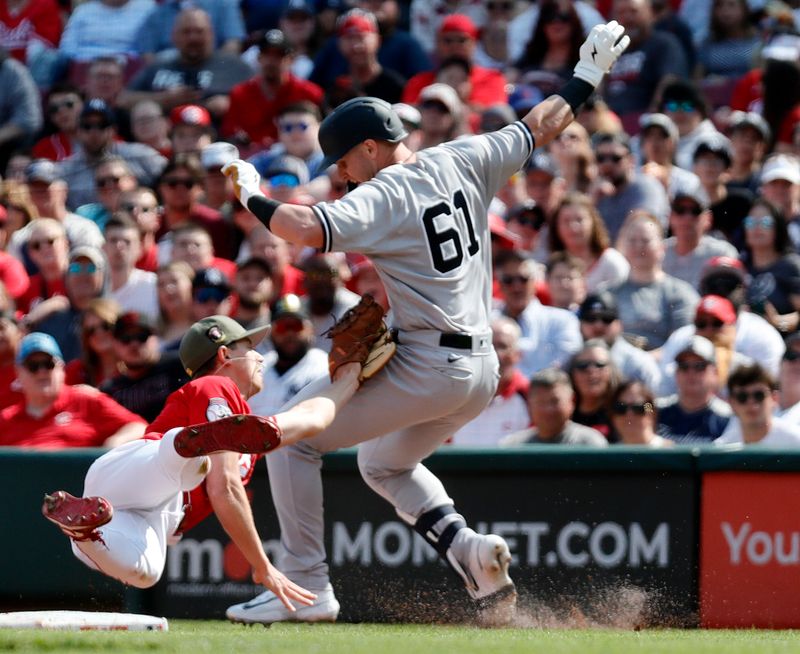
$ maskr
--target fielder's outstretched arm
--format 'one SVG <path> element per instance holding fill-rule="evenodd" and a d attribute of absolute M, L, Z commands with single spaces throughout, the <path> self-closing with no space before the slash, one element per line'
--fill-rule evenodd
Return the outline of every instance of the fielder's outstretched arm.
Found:
<path fill-rule="evenodd" d="M 624 27 L 613 20 L 607 24 L 594 26 L 580 49 L 579 60 L 574 69 L 574 75 L 560 91 L 533 107 L 523 119 L 531 130 L 537 146 L 545 145 L 554 139 L 576 116 L 580 106 L 586 101 L 600 83 L 605 75 L 630 43 L 630 38 L 624 34 Z"/>

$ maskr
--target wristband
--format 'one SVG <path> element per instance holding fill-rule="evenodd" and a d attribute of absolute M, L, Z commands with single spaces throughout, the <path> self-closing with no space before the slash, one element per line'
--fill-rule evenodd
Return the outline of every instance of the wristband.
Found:
<path fill-rule="evenodd" d="M 556 93 L 563 98 L 572 109 L 573 116 L 577 116 L 579 110 L 581 106 L 592 94 L 595 90 L 594 86 L 588 82 L 574 76 Z"/>
<path fill-rule="evenodd" d="M 247 209 L 256 216 L 263 225 L 270 231 L 270 222 L 276 210 L 280 207 L 282 203 L 276 201 L 268 198 L 262 195 L 252 195 L 247 202 Z"/>

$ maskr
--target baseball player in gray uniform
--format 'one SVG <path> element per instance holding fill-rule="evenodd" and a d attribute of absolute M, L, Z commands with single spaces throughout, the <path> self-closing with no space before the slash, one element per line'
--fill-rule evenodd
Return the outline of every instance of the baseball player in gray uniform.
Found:
<path fill-rule="evenodd" d="M 280 567 L 291 580 L 317 593 L 316 602 L 291 614 L 271 591 L 227 610 L 228 619 L 246 623 L 271 623 L 281 621 L 334 621 L 340 609 L 330 583 L 324 543 L 321 457 L 326 452 L 358 444 L 358 467 L 368 485 L 392 504 L 401 518 L 425 538 L 460 576 L 482 614 L 501 621 L 511 618 L 517 594 L 508 573 L 510 554 L 506 541 L 496 535 L 481 535 L 469 528 L 439 480 L 420 463 L 488 404 L 495 392 L 499 371 L 490 331 L 491 263 L 487 208 L 496 191 L 527 161 L 536 145 L 545 145 L 562 131 L 629 43 L 623 27 L 614 22 L 594 27 L 581 48 L 573 78 L 560 91 L 535 107 L 521 120 L 493 133 L 461 139 L 415 153 L 401 143 L 407 132 L 389 104 L 374 98 L 357 98 L 340 105 L 321 125 L 319 138 L 325 157 L 324 165 L 336 164 L 343 179 L 359 185 L 340 200 L 308 207 L 285 204 L 264 197 L 255 167 L 238 159 L 222 169 L 231 178 L 240 201 L 271 231 L 290 242 L 330 251 L 360 252 L 372 258 L 389 296 L 399 348 L 387 366 L 364 386 L 324 432 L 267 457 L 271 490 L 280 522 L 283 554 Z M 315 392 L 329 380 L 322 379 L 307 386 L 294 403 Z"/>

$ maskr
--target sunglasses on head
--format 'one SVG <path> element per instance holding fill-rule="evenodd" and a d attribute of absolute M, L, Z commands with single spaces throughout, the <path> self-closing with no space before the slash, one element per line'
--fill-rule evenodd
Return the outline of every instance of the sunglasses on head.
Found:
<path fill-rule="evenodd" d="M 621 416 L 631 412 L 638 416 L 643 416 L 647 413 L 653 413 L 653 407 L 650 402 L 640 403 L 632 403 L 616 402 L 613 407 L 613 414 Z"/>
<path fill-rule="evenodd" d="M 691 362 L 687 361 L 678 361 L 677 364 L 677 369 L 684 372 L 689 371 L 701 372 L 706 370 L 710 364 L 705 361 L 695 361 Z"/>
<path fill-rule="evenodd" d="M 34 374 L 43 369 L 45 370 L 52 371 L 56 365 L 55 359 L 49 358 L 45 360 L 28 360 L 23 363 L 23 367 L 29 372 Z"/>
<path fill-rule="evenodd" d="M 52 247 L 57 239 L 55 238 L 46 238 L 39 241 L 28 241 L 28 249 L 33 251 L 37 251 L 46 245 Z"/>
<path fill-rule="evenodd" d="M 211 302 L 220 303 L 228 297 L 229 293 L 228 291 L 222 288 L 212 287 L 201 287 L 194 294 L 194 300 L 199 303 L 204 303 Z"/>
<path fill-rule="evenodd" d="M 97 325 L 93 325 L 84 327 L 84 332 L 88 338 L 92 336 L 99 331 L 110 332 L 114 326 L 112 324 L 104 321 Z"/>
<path fill-rule="evenodd" d="M 506 285 L 511 285 L 515 283 L 524 284 L 528 283 L 531 278 L 525 275 L 520 275 L 506 274 L 500 276 L 499 280 L 501 284 Z"/>
<path fill-rule="evenodd" d="M 148 340 L 151 335 L 149 332 L 137 332 L 133 333 L 125 333 L 115 336 L 116 340 L 126 345 L 130 344 L 135 342 L 139 344 L 144 344 Z"/>
<path fill-rule="evenodd" d="M 623 155 L 611 153 L 596 153 L 596 159 L 598 163 L 610 162 L 615 163 L 619 163 L 624 159 Z"/>
<path fill-rule="evenodd" d="M 719 329 L 723 327 L 725 323 L 718 319 L 709 319 L 705 320 L 699 319 L 694 322 L 696 329 L 700 330 L 709 329 Z"/>
<path fill-rule="evenodd" d="M 95 263 L 91 262 L 85 263 L 74 262 L 70 263 L 67 269 L 68 274 L 92 274 L 96 273 L 98 269 Z"/>
<path fill-rule="evenodd" d="M 612 323 L 617 319 L 616 316 L 599 314 L 593 314 L 580 317 L 581 322 L 583 322 L 591 324 L 601 322 L 606 325 L 610 325 Z"/>
<path fill-rule="evenodd" d="M 697 105 L 691 101 L 668 101 L 664 103 L 664 108 L 666 111 L 673 112 L 683 111 L 684 112 L 690 112 L 695 110 Z"/>
<path fill-rule="evenodd" d="M 47 110 L 50 115 L 54 115 L 63 108 L 71 109 L 76 106 L 76 102 L 73 100 L 66 100 L 61 102 L 51 102 L 48 106 Z"/>
<path fill-rule="evenodd" d="M 746 230 L 751 230 L 760 227 L 766 229 L 774 227 L 775 221 L 773 217 L 768 215 L 763 217 L 749 216 L 745 218 L 743 223 Z"/>
<path fill-rule="evenodd" d="M 162 180 L 162 183 L 168 187 L 172 189 L 182 187 L 187 189 L 191 189 L 195 184 L 195 180 L 188 178 L 170 178 Z"/>
<path fill-rule="evenodd" d="M 586 371 L 591 368 L 600 369 L 606 368 L 610 363 L 606 361 L 599 361 L 585 360 L 575 362 L 574 366 L 573 366 L 575 370 Z"/>
<path fill-rule="evenodd" d="M 301 121 L 296 122 L 283 122 L 279 123 L 279 127 L 280 131 L 287 133 L 291 133 L 295 131 L 304 132 L 310 127 L 310 123 Z"/>
<path fill-rule="evenodd" d="M 103 131 L 111 127 L 111 125 L 107 123 L 83 122 L 79 124 L 81 130 L 88 131 Z"/>
<path fill-rule="evenodd" d="M 695 205 L 677 205 L 672 207 L 672 212 L 677 215 L 686 215 L 699 216 L 703 210 L 699 206 Z"/>
<path fill-rule="evenodd" d="M 738 391 L 731 394 L 730 398 L 739 404 L 746 404 L 751 399 L 760 405 L 767 398 L 768 393 L 762 390 L 750 391 L 752 392 L 742 391 Z"/>
<path fill-rule="evenodd" d="M 791 349 L 787 349 L 783 356 L 783 360 L 791 362 L 795 361 L 800 360 L 800 352 Z"/>
<path fill-rule="evenodd" d="M 272 323 L 272 332 L 279 335 L 291 332 L 294 333 L 298 333 L 303 330 L 303 322 L 300 318 L 288 317 L 286 318 L 281 318 Z"/>

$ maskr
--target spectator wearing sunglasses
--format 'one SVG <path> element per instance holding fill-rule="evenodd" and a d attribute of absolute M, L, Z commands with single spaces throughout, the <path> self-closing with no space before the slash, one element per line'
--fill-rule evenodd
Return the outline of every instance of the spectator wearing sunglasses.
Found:
<path fill-rule="evenodd" d="M 220 270 L 214 267 L 202 269 L 197 271 L 192 284 L 192 315 L 194 322 L 214 315 L 230 315 L 233 308 L 234 300 L 232 293 L 232 287 L 228 279 Z"/>
<path fill-rule="evenodd" d="M 600 447 L 605 447 L 609 444 L 604 436 L 596 430 L 574 422 L 571 417 L 575 408 L 575 394 L 568 375 L 564 371 L 554 368 L 549 368 L 538 372 L 530 379 L 530 386 L 527 396 L 527 404 L 533 426 L 506 436 L 500 442 L 500 446 L 511 446 L 531 444 L 581 445 Z"/>
<path fill-rule="evenodd" d="M 291 293 L 282 297 L 275 305 L 269 336 L 273 349 L 264 356 L 262 390 L 248 400 L 252 412 L 259 415 L 271 415 L 310 383 L 328 374 L 327 352 L 314 346 L 314 328 L 309 315 L 298 296 Z"/>
<path fill-rule="evenodd" d="M 751 277 L 748 293 L 748 301 L 751 311 L 763 316 L 777 329 L 783 333 L 795 332 L 800 324 L 800 256 L 793 252 L 786 221 L 782 213 L 765 199 L 758 199 L 752 206 L 749 215 L 744 219 L 745 239 L 745 251 L 742 258 Z"/>
<path fill-rule="evenodd" d="M 323 91 L 317 84 L 297 77 L 291 71 L 293 60 L 292 48 L 282 31 L 273 29 L 266 32 L 259 44 L 260 52 L 258 58 L 259 73 L 251 79 L 236 85 L 231 90 L 231 102 L 222 124 L 221 131 L 222 136 L 231 138 L 243 146 L 250 144 L 259 149 L 271 146 L 279 138 L 279 126 L 277 121 L 283 108 L 304 101 L 319 107 L 322 101 Z"/>
<path fill-rule="evenodd" d="M 124 159 L 116 156 L 111 156 L 99 164 L 95 170 L 94 177 L 96 189 L 97 202 L 82 205 L 76 208 L 75 213 L 92 221 L 102 230 L 112 214 L 121 208 L 121 198 L 123 193 L 131 191 L 138 187 L 138 182 Z"/>
<path fill-rule="evenodd" d="M 0 412 L 0 445 L 53 450 L 75 447 L 113 447 L 141 437 L 145 431 L 146 423 L 106 395 L 84 386 L 69 386 L 65 384 L 64 358 L 57 342 L 52 336 L 39 332 L 32 332 L 22 339 L 16 357 L 17 376 L 24 398 Z"/>
<path fill-rule="evenodd" d="M 159 244 L 159 260 L 161 264 L 169 262 L 173 256 L 170 245 L 176 238 L 177 227 L 189 224 L 197 226 L 205 230 L 210 237 L 213 248 L 211 255 L 231 260 L 235 257 L 239 236 L 224 219 L 219 211 L 200 203 L 202 192 L 201 185 L 204 173 L 200 160 L 196 155 L 181 154 L 176 156 L 168 163 L 159 179 L 157 190 L 162 201 L 161 224 L 157 237 Z M 204 262 L 197 266 L 193 265 L 194 270 L 210 265 Z"/>
<path fill-rule="evenodd" d="M 577 313 L 580 323 L 581 334 L 584 340 L 602 339 L 610 349 L 611 360 L 624 378 L 637 379 L 653 390 L 660 388 L 662 375 L 654 357 L 629 342 L 623 335 L 623 326 L 619 316 L 616 300 L 613 294 L 607 291 L 601 291 L 588 295 L 581 304 Z"/>
<path fill-rule="evenodd" d="M 106 295 L 109 287 L 107 262 L 101 250 L 94 248 L 83 246 L 70 250 L 65 279 L 65 296 L 54 297 L 40 304 L 26 316 L 25 321 L 29 328 L 49 334 L 57 340 L 63 354 L 63 360 L 68 363 L 81 356 L 81 316 L 92 300 Z"/>
<path fill-rule="evenodd" d="M 571 358 L 566 368 L 576 395 L 575 409 L 572 415 L 573 421 L 599 431 L 610 443 L 616 438 L 612 432 L 609 408 L 609 401 L 619 384 L 621 379 L 619 372 L 611 360 L 609 347 L 603 339 L 590 339 L 584 343 L 580 350 Z"/>
<path fill-rule="evenodd" d="M 33 147 L 31 152 L 34 159 L 47 159 L 53 161 L 62 161 L 73 153 L 77 145 L 77 135 L 79 119 L 83 106 L 83 98 L 78 88 L 68 82 L 60 82 L 51 87 L 44 107 L 47 121 L 50 127 L 47 134 L 37 141 Z"/>
<path fill-rule="evenodd" d="M 779 398 L 776 381 L 766 370 L 756 362 L 736 369 L 729 377 L 727 382 L 731 406 L 736 417 L 724 434 L 713 443 L 717 445 L 742 447 L 752 445 L 775 448 L 800 448 L 800 428 L 787 419 L 774 415 L 779 406 Z"/>
<path fill-rule="evenodd" d="M 612 242 L 616 242 L 623 224 L 633 211 L 644 210 L 656 216 L 662 225 L 666 225 L 669 212 L 669 200 L 663 185 L 650 176 L 637 172 L 636 162 L 631 150 L 630 142 L 625 134 L 597 133 L 593 138 L 593 145 L 598 174 L 589 194 L 593 199 L 607 229 Z"/>
<path fill-rule="evenodd" d="M 115 155 L 124 159 L 140 184 L 150 186 L 161 172 L 167 161 L 164 157 L 151 147 L 141 143 L 133 143 L 116 140 L 117 118 L 115 112 L 104 100 L 95 97 L 85 103 L 80 114 L 77 137 L 81 148 L 60 163 L 60 176 L 66 181 L 69 190 L 67 206 L 72 208 L 98 201 L 95 180 L 95 168 L 107 158 Z"/>
<path fill-rule="evenodd" d="M 299 158 L 305 163 L 310 180 L 306 190 L 317 199 L 326 199 L 330 188 L 330 184 L 325 174 L 325 170 L 319 167 L 323 157 L 318 138 L 319 125 L 322 117 L 319 107 L 311 102 L 305 101 L 287 105 L 280 109 L 276 120 L 278 135 L 278 140 L 272 147 L 256 154 L 249 159 L 263 177 L 274 160 L 287 155 Z"/>
<path fill-rule="evenodd" d="M 127 409 L 149 422 L 153 421 L 163 408 L 168 396 L 189 380 L 176 352 L 162 352 L 155 324 L 147 315 L 135 312 L 127 312 L 119 316 L 113 328 L 114 351 L 120 362 L 119 373 L 99 388 Z"/>
<path fill-rule="evenodd" d="M 26 229 L 26 252 L 38 272 L 31 275 L 27 289 L 17 300 L 17 308 L 22 315 L 26 315 L 37 305 L 48 298 L 66 295 L 65 278 L 68 262 L 69 245 L 63 224 L 52 218 L 37 218 L 29 223 Z"/>
<path fill-rule="evenodd" d="M 81 315 L 81 356 L 65 365 L 66 383 L 70 385 L 85 384 L 96 387 L 118 374 L 119 360 L 114 349 L 113 332 L 114 326 L 121 312 L 120 306 L 113 299 L 103 298 L 91 300 Z"/>
<path fill-rule="evenodd" d="M 507 212 L 505 217 L 507 229 L 518 237 L 517 249 L 529 256 L 538 260 L 539 257 L 545 258 L 546 254 L 545 245 L 546 238 L 542 239 L 542 235 L 547 235 L 547 219 L 543 209 L 533 199 L 526 199 L 511 207 Z"/>
<path fill-rule="evenodd" d="M 726 241 L 707 235 L 712 223 L 712 215 L 709 209 L 708 198 L 702 188 L 689 186 L 677 188 L 672 200 L 669 222 L 672 235 L 663 242 L 665 247 L 663 267 L 665 273 L 686 282 L 696 289 L 698 289 L 703 268 L 710 259 L 717 256 L 736 258 L 738 253 L 735 247 Z"/>
<path fill-rule="evenodd" d="M 499 254 L 495 263 L 495 274 L 498 280 L 502 299 L 496 309 L 496 314 L 504 315 L 516 321 L 520 327 L 522 334 L 519 345 L 522 357 L 518 367 L 527 378 L 543 368 L 561 366 L 582 346 L 577 317 L 567 310 L 543 305 L 536 297 L 536 262 L 513 250 L 507 250 Z"/>
<path fill-rule="evenodd" d="M 629 380 L 620 384 L 610 397 L 609 408 L 613 430 L 613 441 L 623 445 L 645 446 L 652 448 L 660 448 L 673 446 L 674 442 L 657 434 L 658 414 L 653 393 L 639 381 Z"/>
<path fill-rule="evenodd" d="M 677 356 L 675 378 L 677 386 L 677 395 L 660 399 L 658 403 L 658 433 L 676 442 L 710 442 L 721 436 L 727 426 L 731 416 L 731 407 L 717 396 L 721 384 L 716 366 L 716 351 L 713 343 L 704 337 L 695 335 Z"/>

